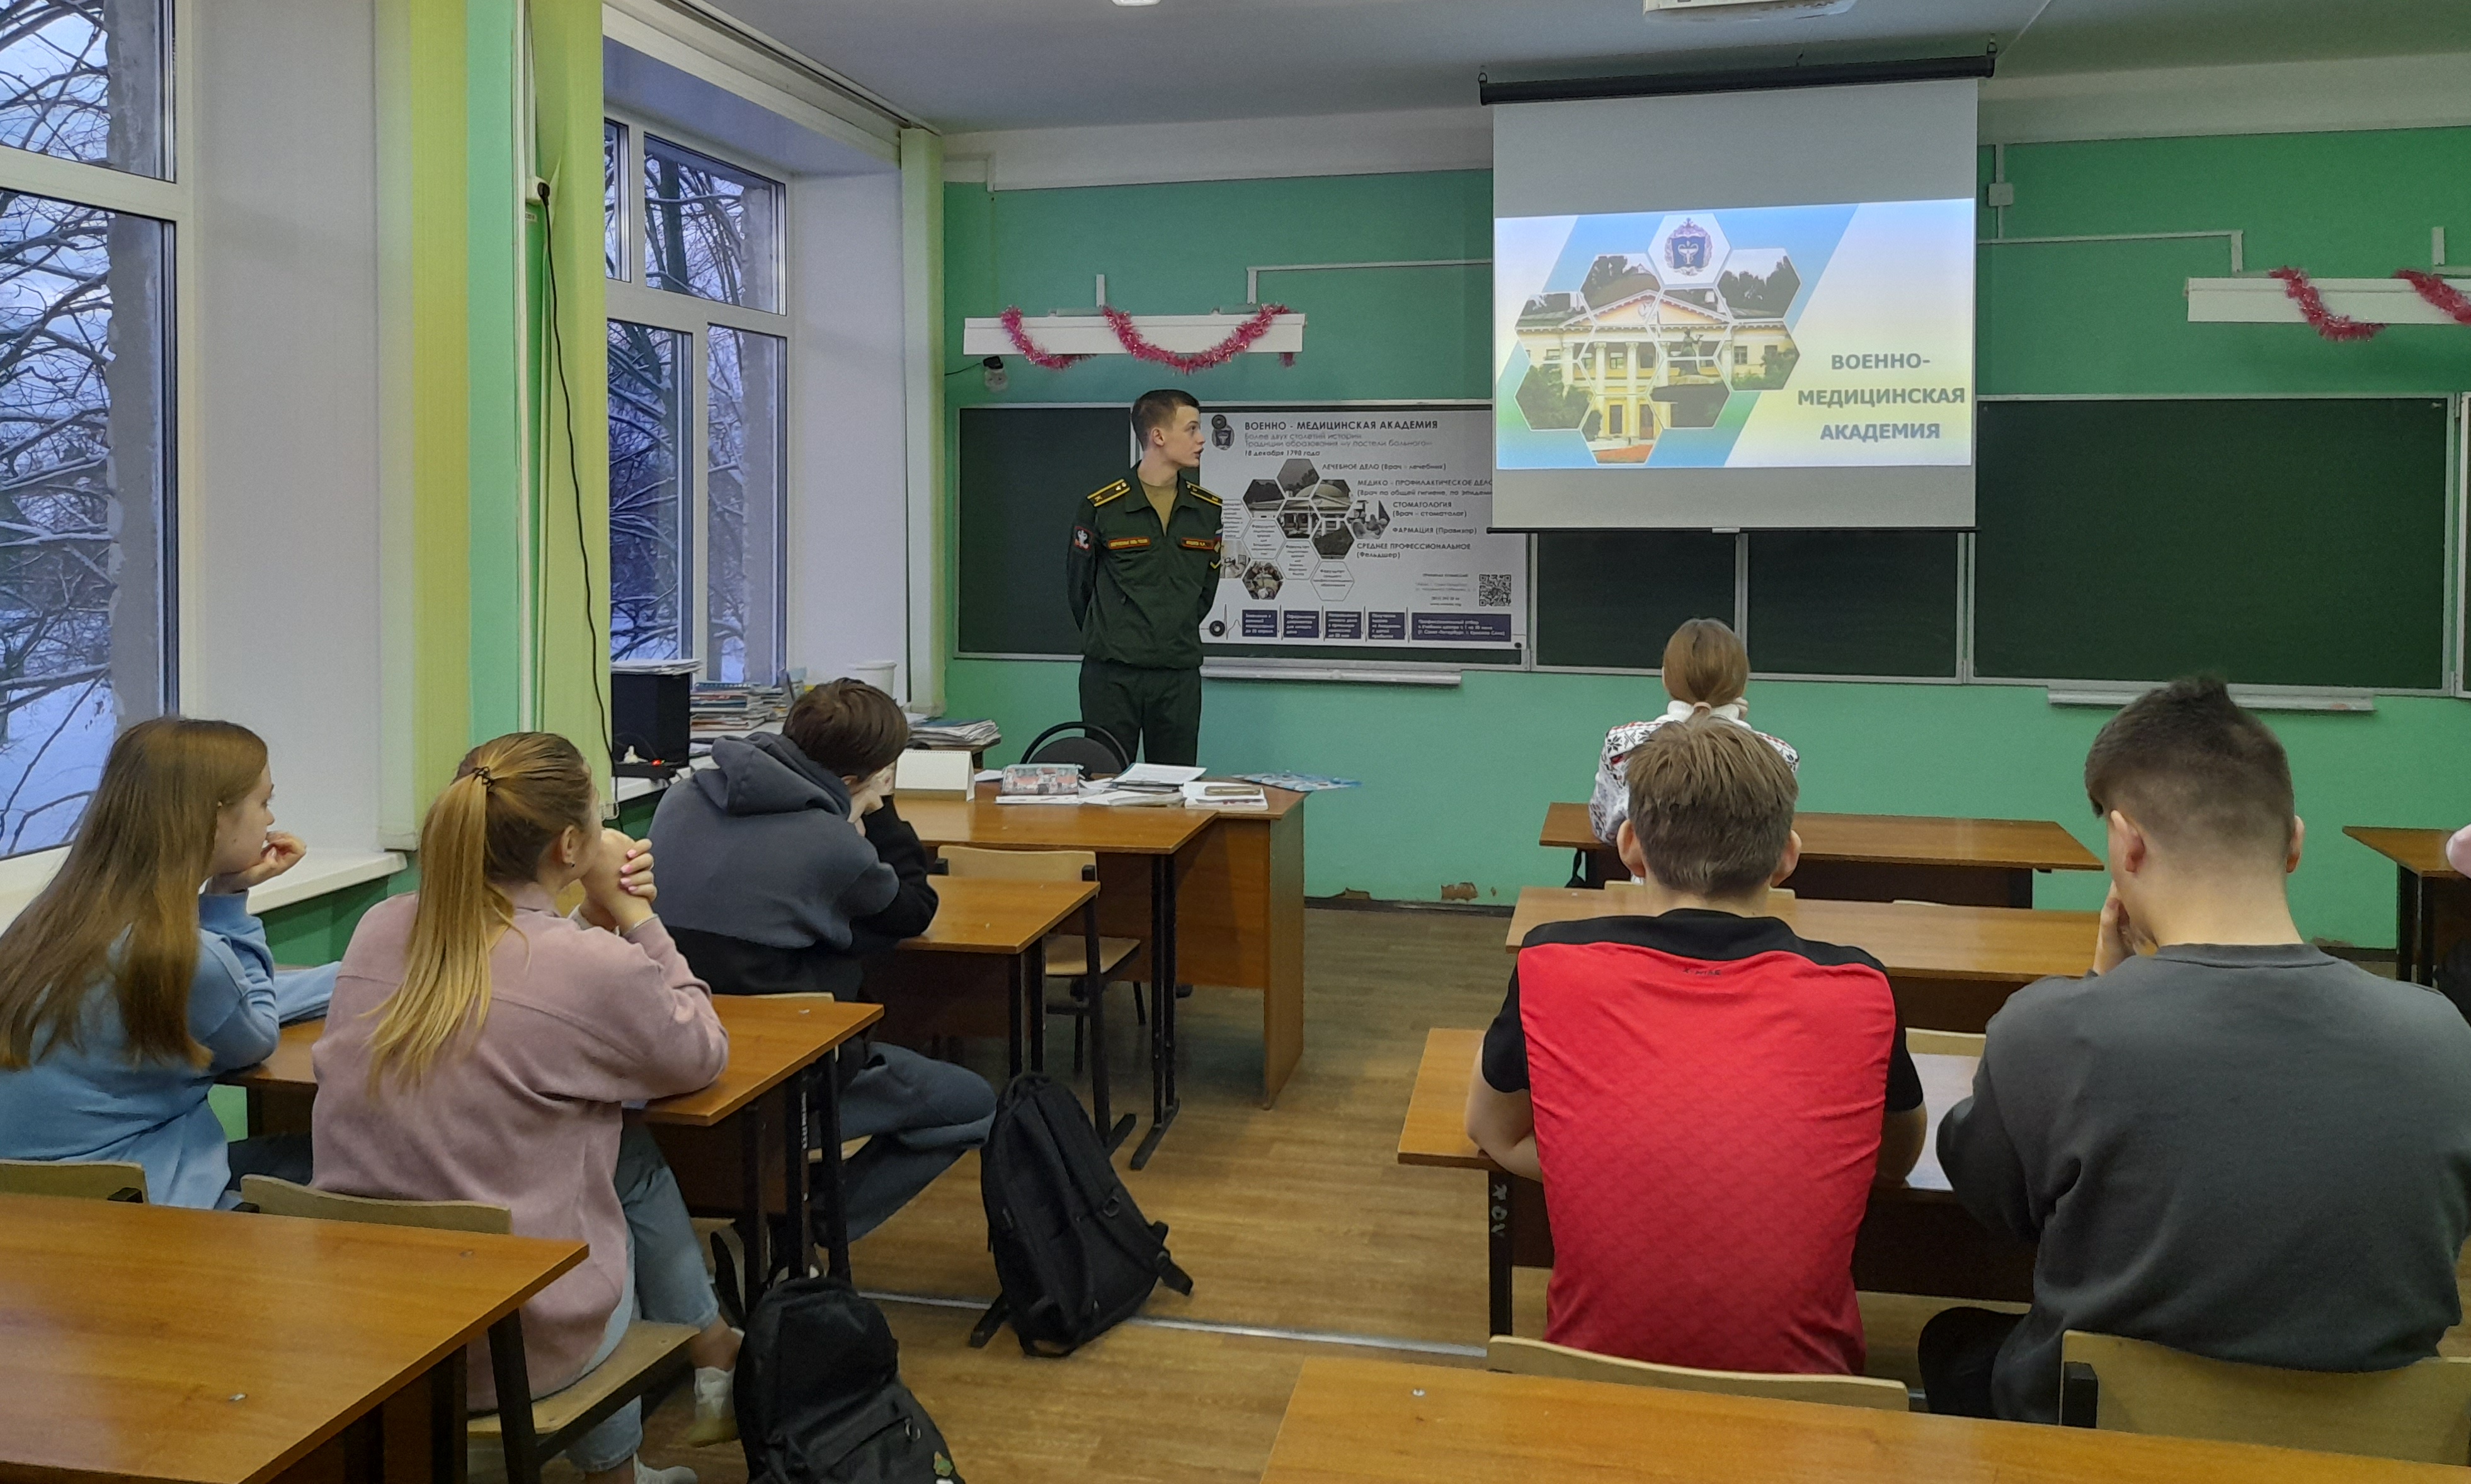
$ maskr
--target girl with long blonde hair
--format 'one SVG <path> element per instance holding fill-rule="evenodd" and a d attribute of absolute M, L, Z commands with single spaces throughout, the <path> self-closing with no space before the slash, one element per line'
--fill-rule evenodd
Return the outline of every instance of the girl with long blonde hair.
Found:
<path fill-rule="evenodd" d="M 474 747 L 430 810 L 420 838 L 421 889 L 372 907 L 353 933 L 314 1062 L 320 1090 L 312 1119 L 319 1188 L 375 1197 L 478 1201 L 509 1209 L 516 1234 L 586 1240 L 590 1256 L 523 1307 L 529 1376 L 537 1396 L 568 1387 L 607 1357 L 635 1316 L 697 1326 L 694 1443 L 735 1437 L 728 1401 L 738 1338 L 721 1321 L 675 1182 L 648 1134 L 623 1122 L 623 1105 L 700 1089 L 724 1069 L 728 1045 L 708 995 L 655 916 L 651 856 L 621 833 L 601 828 L 590 769 L 572 743 L 551 733 L 514 733 Z M 631 1402 L 567 1449 L 590 1484 L 694 1484 L 689 1470 L 648 1471 L 638 1460 L 640 1410 Z M 469 1368 L 473 1406 L 497 1406 L 490 1367 L 480 1357 Z M 577 883 L 584 895 L 575 916 L 560 915 L 553 903 Z"/>
<path fill-rule="evenodd" d="M 57 1161 L 129 1161 L 144 1166 L 149 1200 L 196 1208 L 228 1204 L 233 1160 L 206 1095 L 216 1075 L 264 1060 L 278 1041 L 277 992 L 315 1001 L 332 982 L 334 967 L 278 977 L 260 924 L 246 911 L 248 889 L 288 870 L 305 854 L 299 839 L 272 830 L 272 783 L 264 741 L 237 723 L 168 716 L 135 723 L 116 740 L 59 874 L 0 935 L 0 1158 Z M 277 1145 L 252 1143 L 251 1168 L 289 1169 Z"/>

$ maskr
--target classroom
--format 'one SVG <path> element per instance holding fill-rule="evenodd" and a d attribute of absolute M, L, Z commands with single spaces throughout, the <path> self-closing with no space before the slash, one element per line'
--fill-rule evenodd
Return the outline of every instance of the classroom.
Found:
<path fill-rule="evenodd" d="M 226 1484 L 1984 1479 L 2401 1480 L 2471 1465 L 2471 14 L 2454 0 L 0 0 L 0 1477 Z"/>

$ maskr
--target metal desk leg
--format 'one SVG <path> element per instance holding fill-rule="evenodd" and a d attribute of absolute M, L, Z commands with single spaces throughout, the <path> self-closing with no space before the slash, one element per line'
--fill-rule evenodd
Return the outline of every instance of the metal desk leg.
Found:
<path fill-rule="evenodd" d="M 2414 874 L 2416 942 L 2415 982 L 2425 985 L 2433 985 L 2435 981 L 2436 960 L 2436 924 L 2427 879 Z"/>
<path fill-rule="evenodd" d="M 1137 1119 L 1132 1114 L 1125 1114 L 1119 1123 L 1113 1120 L 1105 1025 L 1106 975 L 1097 968 L 1100 961 L 1100 942 L 1094 899 L 1084 907 L 1083 932 L 1085 943 L 1085 1034 L 1089 1045 L 1094 1129 L 1102 1144 L 1111 1153 L 1128 1136 Z"/>
<path fill-rule="evenodd" d="M 819 1116 L 822 1154 L 819 1185 L 823 1214 L 822 1243 L 826 1252 L 828 1274 L 846 1279 L 850 1274 L 846 1188 L 840 1150 L 841 1137 L 837 1062 L 839 1051 L 833 1052 L 820 1065 L 820 1093 L 811 1099 Z"/>
<path fill-rule="evenodd" d="M 786 1224 L 788 1232 L 784 1259 L 788 1278 L 807 1277 L 815 1244 L 812 1214 L 808 1118 L 811 1069 L 805 1069 L 785 1079 L 780 1092 L 783 1126 Z"/>
<path fill-rule="evenodd" d="M 431 1478 L 437 1484 L 465 1484 L 468 1477 L 467 1423 L 468 1358 L 466 1349 L 459 1347 L 431 1370 L 426 1380 L 430 1395 L 430 1423 Z"/>
<path fill-rule="evenodd" d="M 1028 1053 L 1030 1070 L 1045 1073 L 1047 1011 L 1044 992 L 1046 980 L 1044 939 L 1031 944 L 1022 956 L 1016 970 L 1024 986 L 1028 1031 Z"/>
<path fill-rule="evenodd" d="M 1175 1020 L 1176 1016 L 1175 860 L 1171 854 L 1153 857 L 1151 961 L 1153 1122 L 1129 1163 L 1133 1169 L 1143 1169 L 1181 1109 L 1176 1087 Z"/>
<path fill-rule="evenodd" d="M 1497 1170 L 1487 1175 L 1489 1334 L 1509 1334 L 1513 1332 L 1513 1260 L 1515 1250 L 1511 1176 Z"/>
<path fill-rule="evenodd" d="M 769 1282 L 771 1269 L 770 1226 L 765 1210 L 760 1164 L 763 1121 L 759 1105 L 742 1109 L 738 1117 L 741 1137 L 741 1164 L 742 1184 L 740 1232 L 746 1261 L 744 1280 L 745 1312 L 750 1315 Z"/>
<path fill-rule="evenodd" d="M 2397 866 L 2397 960 L 2396 978 L 2406 982 L 2417 982 L 2419 977 L 2415 961 L 2418 937 L 2417 875 L 2408 866 Z"/>
<path fill-rule="evenodd" d="M 1021 959 L 1017 958 L 1006 959 L 1008 1004 L 1008 1077 L 1018 1077 L 1024 1070 L 1025 1029 L 1024 1025 L 1025 997 Z"/>
<path fill-rule="evenodd" d="M 506 1476 L 510 1484 L 539 1484 L 541 1463 L 532 1424 L 527 1357 L 519 1309 L 490 1327 L 488 1337 L 494 1386 L 499 1407 Z"/>

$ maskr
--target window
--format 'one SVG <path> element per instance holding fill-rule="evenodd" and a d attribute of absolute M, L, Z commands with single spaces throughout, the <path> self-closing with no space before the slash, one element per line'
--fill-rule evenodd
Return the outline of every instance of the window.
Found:
<path fill-rule="evenodd" d="M 119 182 L 168 174 L 163 99 L 168 13 L 159 0 L 0 0 L 0 857 L 62 845 L 74 831 L 117 730 L 164 709 L 172 690 L 171 594 L 172 253 L 177 197 L 167 184 Z M 98 199 L 160 202 L 160 217 L 77 200 L 56 166 L 42 176 L 56 194 L 35 194 L 23 162 L 35 153 L 91 171 Z"/>
<path fill-rule="evenodd" d="M 1732 364 L 1737 366 L 1746 366 L 1750 361 L 1750 347 L 1742 344 L 1735 344 L 1732 349 Z"/>
<path fill-rule="evenodd" d="M 760 310 L 778 310 L 779 184 L 657 138 L 647 138 L 644 148 L 647 283 L 652 287 Z"/>
<path fill-rule="evenodd" d="M 1627 367 L 1627 345 L 1620 343 L 1607 345 L 1607 365 L 1610 372 L 1624 372 Z"/>
<path fill-rule="evenodd" d="M 1607 405 L 1606 429 L 1609 436 L 1621 436 L 1624 433 L 1624 423 L 1625 404 L 1614 402 Z"/>
<path fill-rule="evenodd" d="M 781 288 L 785 187 L 760 174 L 671 141 L 642 121 L 611 118 L 603 130 L 609 325 L 612 658 L 695 660 L 706 681 L 768 683 L 786 667 L 785 542 L 790 339 Z M 633 264 L 642 264 L 641 281 L 627 281 Z"/>

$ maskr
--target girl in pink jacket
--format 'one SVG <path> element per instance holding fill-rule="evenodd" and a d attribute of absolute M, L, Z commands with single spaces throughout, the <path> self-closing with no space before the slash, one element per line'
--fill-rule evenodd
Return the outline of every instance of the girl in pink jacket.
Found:
<path fill-rule="evenodd" d="M 312 1121 L 318 1188 L 372 1197 L 481 1202 L 509 1208 L 516 1235 L 586 1240 L 589 1257 L 523 1307 L 527 1361 L 535 1396 L 567 1388 L 609 1354 L 635 1315 L 695 1326 L 697 1425 L 691 1442 L 735 1436 L 726 1406 L 739 1339 L 721 1321 L 674 1180 L 647 1133 L 624 1123 L 623 1104 L 701 1089 L 725 1068 L 729 1047 L 708 995 L 654 915 L 649 856 L 624 835 L 600 829 L 590 771 L 575 746 L 553 733 L 515 733 L 475 747 L 428 813 L 421 838 L 422 889 L 374 907 L 356 928 L 314 1059 L 319 1089 Z M 631 1402 L 567 1449 L 590 1484 L 694 1484 L 691 1470 L 647 1471 L 635 1456 L 641 1438 L 639 1407 Z M 469 1366 L 472 1406 L 498 1405 L 484 1352 Z M 556 895 L 579 881 L 586 897 L 576 918 L 555 911 Z"/>

